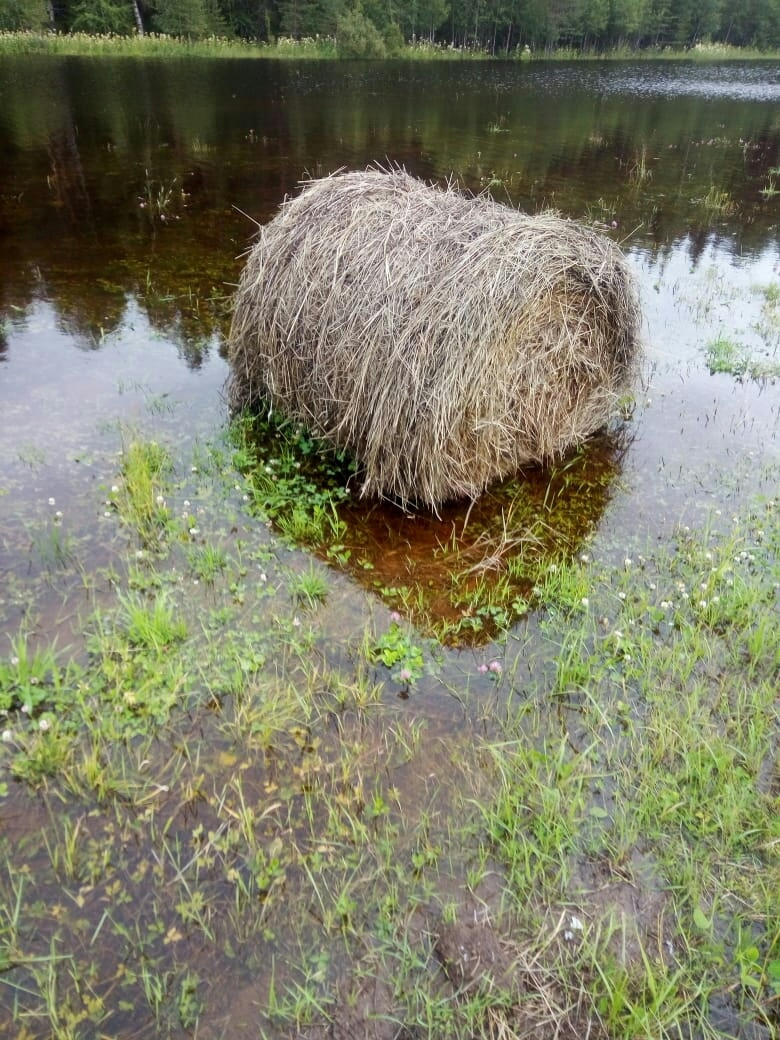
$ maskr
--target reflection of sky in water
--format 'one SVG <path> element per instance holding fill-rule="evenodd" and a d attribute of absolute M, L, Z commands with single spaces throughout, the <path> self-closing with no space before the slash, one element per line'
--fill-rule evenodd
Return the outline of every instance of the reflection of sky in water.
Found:
<path fill-rule="evenodd" d="M 659 96 L 666 97 L 696 97 L 753 101 L 780 101 L 780 76 L 776 67 L 764 64 L 754 65 L 742 65 L 725 63 L 708 66 L 693 64 L 682 71 L 679 65 L 669 68 L 654 66 L 651 71 L 642 66 L 631 66 L 628 71 L 610 77 L 605 89 L 608 93 L 633 95 L 645 97 Z"/>
<path fill-rule="evenodd" d="M 611 539 L 618 540 L 630 532 L 641 540 L 678 522 L 700 523 L 711 508 L 734 512 L 755 492 L 776 493 L 780 460 L 780 381 L 761 385 L 722 374 L 709 375 L 703 350 L 722 335 L 755 353 L 780 363 L 780 304 L 768 305 L 764 290 L 779 283 L 780 253 L 770 249 L 755 260 L 745 261 L 713 246 L 694 264 L 684 249 L 677 249 L 658 262 L 640 250 L 629 255 L 641 287 L 645 327 L 647 388 L 637 396 L 638 406 L 633 422 L 635 433 L 605 525 Z"/>
<path fill-rule="evenodd" d="M 8 326 L 6 362 L 0 375 L 0 583 L 6 574 L 23 575 L 30 570 L 30 546 L 37 529 L 53 523 L 56 511 L 62 513 L 62 530 L 71 538 L 88 540 L 90 562 L 98 562 L 99 545 L 113 536 L 116 520 L 102 517 L 108 487 L 117 480 L 122 440 L 134 434 L 157 438 L 170 445 L 177 457 L 186 457 L 195 441 L 205 439 L 219 427 L 225 417 L 221 393 L 227 366 L 214 349 L 201 368 L 193 371 L 181 358 L 175 344 L 160 337 L 131 301 L 123 324 L 96 349 L 85 352 L 79 340 L 61 330 L 52 306 L 40 301 L 25 319 Z"/>
<path fill-rule="evenodd" d="M 573 91 L 603 95 L 645 98 L 699 98 L 723 100 L 770 102 L 780 101 L 780 72 L 775 62 L 719 62 L 711 63 L 648 60 L 639 63 L 623 62 L 618 64 L 608 61 L 585 65 L 581 62 L 525 65 L 508 64 L 494 71 L 497 89 L 514 90 L 519 80 L 527 87 L 533 87 L 541 93 L 556 95 Z"/>

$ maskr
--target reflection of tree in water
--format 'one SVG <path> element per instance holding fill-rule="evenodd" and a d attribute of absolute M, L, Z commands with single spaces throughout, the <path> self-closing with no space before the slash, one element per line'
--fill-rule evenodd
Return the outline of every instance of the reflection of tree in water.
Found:
<path fill-rule="evenodd" d="M 76 140 L 76 133 L 72 120 L 50 134 L 47 143 L 47 151 L 50 162 L 50 169 L 47 182 L 57 204 L 66 210 L 72 222 L 83 222 L 89 215 L 91 206 L 80 155 Z"/>
<path fill-rule="evenodd" d="M 226 341 L 229 324 L 230 292 L 225 282 L 234 273 L 225 269 L 225 258 L 208 254 L 195 257 L 191 253 L 181 254 L 175 250 L 167 250 L 154 256 L 128 257 L 122 265 L 125 283 L 129 281 L 140 309 L 144 312 L 151 326 L 175 344 L 181 357 L 190 368 L 199 368 L 208 357 L 215 342 L 220 343 Z"/>
<path fill-rule="evenodd" d="M 7 331 L 4 320 L 0 319 L 0 362 L 6 361 L 8 348 Z"/>
<path fill-rule="evenodd" d="M 474 189 L 485 186 L 481 175 L 498 177 L 497 196 L 531 210 L 551 204 L 571 215 L 619 225 L 609 233 L 635 246 L 670 254 L 688 241 L 694 261 L 717 238 L 734 253 L 759 253 L 776 240 L 775 201 L 760 195 L 780 161 L 780 134 L 771 105 L 693 98 L 672 106 L 665 100 L 636 101 L 584 89 L 576 104 L 561 105 L 558 96 L 532 93 L 515 108 L 503 95 L 505 75 L 498 67 L 469 69 L 470 90 L 459 94 L 458 130 L 452 128 L 452 98 L 464 72 L 443 67 L 410 69 L 401 76 L 391 64 L 369 68 L 290 63 L 151 63 L 52 60 L 38 79 L 6 60 L 0 74 L 3 102 L 0 153 L 11 159 L 0 164 L 0 308 L 22 307 L 46 293 L 58 311 L 62 326 L 90 349 L 125 321 L 127 297 L 138 300 L 153 327 L 174 340 L 188 363 L 197 367 L 225 330 L 224 305 L 216 301 L 238 277 L 239 256 L 255 229 L 233 206 L 261 219 L 271 216 L 305 170 L 325 174 L 345 164 L 358 168 L 381 155 L 404 161 L 412 174 L 443 179 L 452 174 Z M 694 203 L 712 188 L 729 193 L 735 211 L 712 219 Z M 150 220 L 149 208 L 140 205 L 149 192 L 164 203 L 171 190 L 172 220 Z M 643 149 L 652 176 L 643 181 L 635 172 Z M 487 131 L 503 117 L 502 133 Z"/>

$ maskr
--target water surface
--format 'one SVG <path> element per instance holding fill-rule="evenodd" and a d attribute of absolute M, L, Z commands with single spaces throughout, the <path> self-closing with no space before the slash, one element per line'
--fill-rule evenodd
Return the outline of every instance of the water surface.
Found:
<path fill-rule="evenodd" d="M 113 480 L 123 423 L 158 431 L 181 447 L 216 431 L 226 418 L 222 393 L 229 296 L 256 222 L 266 221 L 302 177 L 378 163 L 402 163 L 411 173 L 440 182 L 449 178 L 530 211 L 552 206 L 573 217 L 594 221 L 624 246 L 637 276 L 645 318 L 646 378 L 611 489 L 583 514 L 581 497 L 570 506 L 583 522 L 576 541 L 597 531 L 617 545 L 769 484 L 778 458 L 778 388 L 708 374 L 701 349 L 724 334 L 767 359 L 777 358 L 780 323 L 777 310 L 780 141 L 778 66 L 774 63 L 472 64 L 87 60 L 42 57 L 0 59 L 0 235 L 0 573 L 27 583 L 42 567 L 30 552 L 30 525 L 50 522 L 52 498 L 74 537 L 102 542 L 95 509 L 96 485 Z M 408 524 L 388 535 L 384 518 L 367 539 L 409 545 Z M 411 569 L 430 561 L 431 532 L 411 552 Z M 2 612 L 12 630 L 15 612 L 5 597 Z M 446 538 L 457 516 L 432 536 Z"/>
<path fill-rule="evenodd" d="M 19 630 L 77 656 L 85 617 L 102 594 L 116 595 L 109 568 L 127 552 L 127 540 L 106 500 L 119 473 L 121 448 L 131 436 L 156 437 L 170 446 L 179 468 L 197 465 L 199 446 L 217 435 L 228 418 L 223 393 L 229 297 L 256 222 L 267 220 L 302 177 L 373 163 L 402 163 L 412 173 L 438 182 L 451 178 L 532 212 L 553 205 L 566 215 L 595 222 L 624 246 L 641 291 L 646 360 L 631 419 L 592 445 L 552 490 L 545 471 L 529 472 L 513 489 L 496 488 L 475 507 L 452 506 L 439 517 L 408 517 L 386 507 L 357 508 L 364 579 L 343 572 L 331 580 L 313 665 L 327 675 L 374 614 L 386 625 L 389 617 L 371 589 L 416 578 L 436 589 L 447 582 L 436 551 L 468 520 L 476 534 L 499 522 L 519 492 L 549 529 L 551 551 L 636 557 L 648 544 L 719 513 L 724 523 L 757 493 L 776 494 L 780 464 L 778 383 L 710 375 L 702 350 L 723 335 L 769 363 L 780 361 L 780 135 L 777 64 L 400 64 L 25 59 L 0 61 L 0 598 L 0 655 Z M 111 810 L 86 813 L 77 826 L 118 855 L 117 880 L 82 889 L 72 907 L 84 959 L 100 965 L 111 1034 L 158 1036 L 161 1021 L 113 988 L 131 964 L 141 970 L 147 954 L 130 955 L 104 922 L 108 904 L 120 925 L 158 928 L 158 903 L 173 915 L 163 863 L 144 873 L 153 823 L 189 863 L 194 823 L 217 828 L 214 803 L 160 785 L 149 818 L 134 805 L 120 841 Z M 532 616 L 515 645 L 441 652 L 437 678 L 403 703 L 388 680 L 383 704 L 426 739 L 421 755 L 392 757 L 386 730 L 360 715 L 325 734 L 325 745 L 362 748 L 355 770 L 382 771 L 404 799 L 448 829 L 452 791 L 446 776 L 459 756 L 474 775 L 461 692 L 484 704 L 498 687 L 486 665 L 496 653 L 518 679 L 512 698 L 547 660 L 526 651 L 534 636 Z M 287 934 L 285 900 L 300 898 L 301 879 L 292 867 L 277 909 L 279 935 L 238 938 L 240 957 L 231 956 L 233 917 L 219 914 L 220 947 L 188 933 L 185 953 L 155 932 L 160 965 L 193 965 L 210 992 L 199 1035 L 254 1037 L 276 966 L 300 954 L 301 936 Z M 48 909 L 66 902 L 47 851 L 52 810 L 15 786 L 2 806 L 2 832 L 32 864 L 31 890 L 42 907 L 39 944 L 60 926 Z M 242 776 L 247 794 L 264 807 L 273 796 L 276 767 L 257 753 L 238 763 L 236 749 L 207 710 L 182 719 L 177 755 L 192 747 L 215 792 Z M 240 532 L 251 581 L 262 587 L 261 565 L 250 553 L 269 533 L 245 509 L 237 500 L 211 509 Z M 230 605 L 251 642 L 280 621 L 264 605 Z M 169 507 L 200 521 L 197 472 Z M 198 621 L 215 606 L 189 577 L 183 598 Z M 294 574 L 309 566 L 303 555 L 277 547 L 275 566 Z M 142 766 L 156 778 L 172 748 L 162 739 Z M 297 743 L 278 769 L 305 758 Z M 303 808 L 288 826 L 307 828 Z M 219 879 L 219 908 L 231 900 Z M 453 881 L 442 867 L 441 889 Z"/>

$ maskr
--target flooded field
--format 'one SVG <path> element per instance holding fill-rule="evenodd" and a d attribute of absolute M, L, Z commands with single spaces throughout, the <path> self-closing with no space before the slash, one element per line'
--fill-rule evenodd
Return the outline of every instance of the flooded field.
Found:
<path fill-rule="evenodd" d="M 15 1037 L 732 1037 L 768 1040 L 777 1030 L 780 986 L 778 775 L 780 387 L 780 84 L 775 63 L 441 64 L 51 59 L 0 59 L 0 798 L 0 1032 Z M 231 297 L 251 235 L 305 176 L 392 162 L 429 181 L 453 180 L 533 213 L 547 207 L 596 225 L 624 249 L 641 294 L 644 357 L 641 379 L 612 427 L 552 469 L 530 469 L 473 504 L 452 504 L 435 516 L 333 495 L 342 478 L 325 460 L 308 487 L 270 494 L 262 473 L 308 461 L 310 445 L 283 446 L 274 430 L 228 426 L 225 348 Z"/>

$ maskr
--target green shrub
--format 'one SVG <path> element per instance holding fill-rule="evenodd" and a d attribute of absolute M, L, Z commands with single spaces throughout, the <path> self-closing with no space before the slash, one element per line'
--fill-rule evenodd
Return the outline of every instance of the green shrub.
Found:
<path fill-rule="evenodd" d="M 347 58 L 379 59 L 386 58 L 388 54 L 387 44 L 381 33 L 358 7 L 338 18 L 336 32 L 337 50 L 340 57 Z"/>

